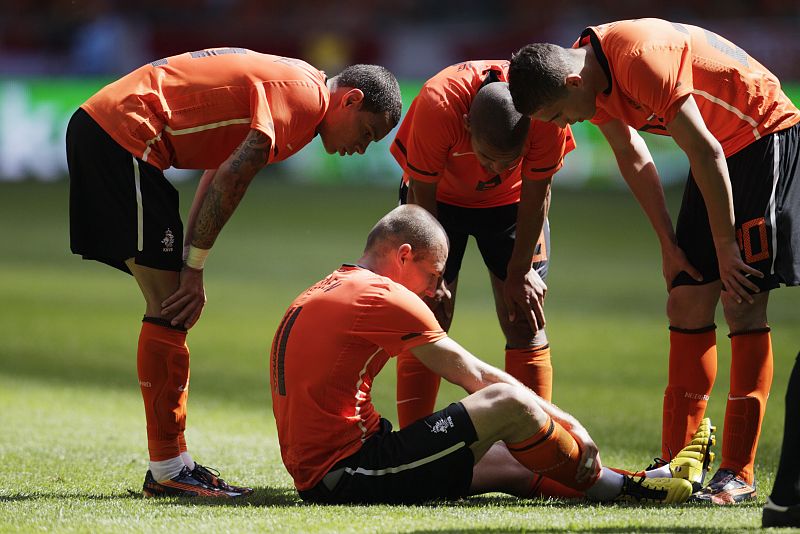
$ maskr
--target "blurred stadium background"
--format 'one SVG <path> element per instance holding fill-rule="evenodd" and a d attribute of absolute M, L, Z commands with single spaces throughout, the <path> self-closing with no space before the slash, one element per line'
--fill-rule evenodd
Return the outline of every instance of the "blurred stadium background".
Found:
<path fill-rule="evenodd" d="M 504 58 L 526 42 L 551 41 L 568 46 L 585 26 L 623 18 L 655 16 L 702 25 L 731 39 L 776 72 L 795 103 L 800 103 L 800 3 L 795 0 L 725 1 L 602 0 L 558 3 L 540 0 L 352 0 L 347 2 L 250 0 L 5 0 L 0 3 L 0 277 L 0 468 L 0 502 L 10 513 L 0 515 L 0 530 L 49 530 L 73 520 L 87 531 L 106 531 L 105 519 L 140 531 L 141 513 L 115 499 L 140 485 L 146 453 L 134 354 L 142 303 L 136 286 L 114 270 L 69 254 L 64 131 L 74 109 L 103 84 L 149 61 L 189 50 L 231 45 L 302 58 L 334 75 L 346 63 L 382 63 L 399 76 L 407 106 L 423 81 L 445 66 L 465 59 Z M 268 523 L 291 515 L 296 498 L 278 457 L 267 387 L 266 354 L 276 325 L 293 296 L 343 262 L 357 259 L 368 227 L 395 203 L 399 173 L 387 149 L 392 135 L 360 157 L 327 156 L 317 140 L 293 158 L 261 173 L 215 247 L 206 276 L 209 305 L 191 335 L 193 388 L 188 435 L 194 451 L 223 468 L 232 481 L 243 480 L 262 488 L 256 503 L 291 505 L 255 516 L 244 510 L 221 510 L 209 526 L 227 530 L 288 530 Z M 551 220 L 554 238 L 547 310 L 549 336 L 554 347 L 555 401 L 586 422 L 611 465 L 639 466 L 657 452 L 661 396 L 666 379 L 665 295 L 656 240 L 617 172 L 613 157 L 594 127 L 581 124 L 574 130 L 579 145 L 556 178 Z M 786 376 L 800 343 L 797 289 L 775 291 L 770 308 L 776 356 L 775 381 L 759 452 L 758 474 L 762 501 L 771 483 L 780 444 Z M 484 268 L 475 249 L 469 250 L 462 273 L 452 337 L 491 362 L 502 366 L 502 345 Z M 688 163 L 668 138 L 648 138 L 668 191 L 670 208 L 678 205 Z M 455 512 L 442 525 L 460 531 L 467 525 L 520 530 L 526 520 L 513 509 L 485 517 Z M 730 355 L 725 326 L 719 326 L 720 372 L 708 413 L 721 424 Z M 672 531 L 708 526 L 708 512 L 691 508 L 679 519 L 645 509 L 647 525 L 659 521 Z M 394 420 L 393 371 L 391 363 L 373 390 L 378 410 Z M 574 512 L 579 531 L 595 524 L 600 510 L 573 511 L 558 507 L 539 511 L 554 526 Z M 761 515 L 757 505 L 726 512 L 726 526 L 754 526 Z M 172 172 L 187 211 L 198 172 Z M 428 530 L 427 511 L 410 520 L 403 511 L 389 528 Z M 628 509 L 606 523 L 611 532 L 631 530 Z M 154 514 L 158 525 L 186 529 L 177 514 Z M 330 529 L 349 528 L 347 513 L 331 512 Z M 455 388 L 443 387 L 439 406 L 462 395 Z M 230 523 L 232 513 L 246 522 Z"/>
<path fill-rule="evenodd" d="M 727 37 L 772 69 L 780 78 L 796 102 L 800 78 L 800 42 L 795 35 L 800 23 L 800 4 L 796 0 L 710 1 L 605 0 L 556 4 L 541 0 L 438 0 L 352 0 L 341 2 L 310 0 L 280 2 L 273 0 L 144 0 L 132 3 L 121 0 L 6 0 L 0 7 L 0 180 L 58 180 L 64 176 L 66 166 L 63 145 L 65 126 L 74 108 L 105 83 L 152 60 L 182 52 L 216 46 L 237 46 L 304 59 L 332 75 L 348 64 L 362 62 L 384 64 L 400 78 L 407 104 L 423 81 L 445 66 L 466 59 L 505 58 L 526 42 L 543 41 L 569 45 L 585 26 L 623 18 L 654 16 L 698 24 Z M 342 159 L 325 155 L 316 141 L 300 154 L 269 172 L 298 182 L 373 182 L 394 184 L 397 172 L 387 149 L 373 149 L 364 157 Z M 581 149 L 572 154 L 556 182 L 560 185 L 620 185 L 614 161 L 594 127 L 577 125 L 575 135 Z M 683 182 L 687 162 L 669 140 L 658 138 L 650 142 L 666 184 Z M 196 173 L 172 172 L 175 179 Z"/>

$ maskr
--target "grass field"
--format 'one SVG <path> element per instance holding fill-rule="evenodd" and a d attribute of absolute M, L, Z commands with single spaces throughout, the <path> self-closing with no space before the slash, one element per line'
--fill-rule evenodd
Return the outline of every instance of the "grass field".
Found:
<path fill-rule="evenodd" d="M 237 505 L 142 499 L 140 493 L 147 457 L 144 420 L 135 367 L 135 349 L 144 305 L 133 279 L 102 265 L 79 260 L 68 252 L 67 184 L 0 184 L 0 429 L 0 531 L 38 531 L 389 532 L 624 531 L 742 531 L 760 526 L 761 506 L 772 485 L 782 435 L 784 394 L 788 372 L 800 346 L 800 295 L 796 288 L 775 291 L 770 308 L 775 354 L 775 380 L 756 462 L 759 502 L 733 508 L 572 505 L 554 501 L 521 501 L 502 495 L 483 496 L 454 503 L 409 507 L 322 507 L 302 505 L 280 461 L 268 390 L 267 352 L 276 325 L 293 296 L 344 262 L 358 259 L 370 225 L 395 204 L 393 189 L 293 187 L 257 180 L 212 252 L 206 272 L 207 308 L 188 339 L 192 352 L 192 389 L 187 436 L 190 449 L 200 462 L 221 468 L 226 479 L 255 486 L 255 495 Z M 605 464 L 641 468 L 658 452 L 661 405 L 667 362 L 665 295 L 657 246 L 647 223 L 629 193 L 555 191 L 551 218 L 553 237 L 547 316 L 555 370 L 554 401 L 581 419 L 600 446 Z M 451 336 L 491 363 L 501 364 L 503 344 L 490 298 L 488 276 L 471 247 L 459 284 L 459 301 Z M 719 375 L 709 407 L 710 417 L 721 426 L 727 388 L 730 351 L 723 319 L 718 315 Z M 394 420 L 394 367 L 390 364 L 376 382 L 375 401 L 382 414 Z M 444 387 L 439 401 L 442 405 L 462 396 L 456 388 Z M 180 186 L 185 211 L 192 192 L 190 184 Z"/>

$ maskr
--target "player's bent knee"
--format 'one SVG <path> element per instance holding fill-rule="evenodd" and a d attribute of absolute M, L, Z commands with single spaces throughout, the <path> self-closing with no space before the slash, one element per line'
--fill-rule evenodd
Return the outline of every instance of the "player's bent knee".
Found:
<path fill-rule="evenodd" d="M 715 283 L 702 286 L 681 286 L 673 288 L 670 292 L 667 302 L 667 314 L 671 326 L 686 329 L 695 329 L 704 327 L 714 322 L 714 314 L 719 293 Z"/>
<path fill-rule="evenodd" d="M 768 293 L 759 294 L 753 295 L 754 301 L 753 305 L 743 300 L 740 304 L 731 296 L 726 292 L 721 293 L 721 300 L 726 321 L 731 332 L 740 332 L 764 328 L 768 325 L 766 316 Z"/>

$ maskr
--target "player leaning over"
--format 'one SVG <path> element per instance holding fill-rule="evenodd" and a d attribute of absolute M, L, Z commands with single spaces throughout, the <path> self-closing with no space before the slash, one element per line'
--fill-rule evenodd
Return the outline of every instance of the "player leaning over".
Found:
<path fill-rule="evenodd" d="M 150 466 L 144 485 L 145 496 L 170 495 L 217 497 L 237 496 L 252 490 L 228 485 L 208 469 L 195 463 L 187 452 L 184 434 L 189 378 L 189 351 L 185 342 L 187 331 L 197 320 L 204 306 L 203 265 L 208 252 L 256 173 L 264 166 L 288 158 L 319 134 L 328 153 L 363 153 L 369 143 L 383 138 L 399 120 L 401 104 L 398 82 L 384 67 L 355 65 L 330 79 L 304 61 L 259 53 L 239 48 L 216 48 L 178 55 L 150 63 L 102 89 L 81 106 L 71 119 L 67 133 L 67 151 L 70 175 L 71 250 L 87 259 L 100 261 L 134 276 L 147 303 L 139 339 L 137 367 L 145 408 Z M 162 174 L 169 167 L 206 169 L 197 188 L 184 237 L 177 192 Z"/>
<path fill-rule="evenodd" d="M 459 273 L 468 238 L 473 235 L 489 272 L 497 314 L 505 339 L 505 370 L 546 400 L 551 400 L 552 370 L 543 310 L 550 243 L 546 212 L 552 175 L 562 167 L 564 155 L 575 147 L 569 128 L 530 120 L 515 110 L 506 84 L 509 61 L 476 60 L 450 66 L 426 82 L 402 122 L 390 150 L 404 171 L 400 202 L 418 204 L 436 216 L 448 235 L 450 247 L 443 278 L 446 290 L 440 289 L 430 303 L 441 326 L 448 332 L 452 319 Z M 433 411 L 440 378 L 407 352 L 398 356 L 397 408 L 401 428 Z"/>
<path fill-rule="evenodd" d="M 496 491 L 529 496 L 534 472 L 541 473 L 598 501 L 620 498 L 663 503 L 681 502 L 689 497 L 693 484 L 682 478 L 672 478 L 673 473 L 698 480 L 707 456 L 710 430 L 707 420 L 693 443 L 679 454 L 679 461 L 659 469 L 636 477 L 602 467 L 597 449 L 587 431 L 572 417 L 541 398 L 511 376 L 480 361 L 447 336 L 419 294 L 431 296 L 438 287 L 448 252 L 447 235 L 432 215 L 420 206 L 408 205 L 396 207 L 376 224 L 368 236 L 364 253 L 356 264 L 346 264 L 298 296 L 285 314 L 275 334 L 270 355 L 271 394 L 283 461 L 304 501 L 322 503 L 410 503 Z M 375 411 L 370 394 L 375 377 L 391 357 L 408 350 L 430 370 L 467 390 L 469 396 L 400 430 L 392 432 L 392 425 Z"/>
<path fill-rule="evenodd" d="M 663 404 L 662 454 L 666 456 L 681 448 L 702 418 L 717 371 L 714 311 L 720 298 L 730 332 L 732 360 L 720 469 L 698 497 L 716 503 L 733 503 L 755 497 L 753 462 L 773 372 L 772 353 L 767 315 L 769 291 L 783 285 L 800 285 L 800 183 L 800 113 L 782 91 L 776 77 L 736 45 L 703 28 L 655 19 L 637 19 L 587 28 L 571 50 L 548 44 L 525 45 L 511 60 L 510 86 L 516 109 L 535 118 L 563 125 L 589 119 L 597 124 L 613 149 L 622 174 L 650 220 L 661 243 L 664 275 L 669 292 L 667 309 L 670 325 L 669 377 Z M 636 130 L 671 136 L 688 157 L 691 168 L 675 232 L 666 208 L 658 174 L 646 145 Z"/>

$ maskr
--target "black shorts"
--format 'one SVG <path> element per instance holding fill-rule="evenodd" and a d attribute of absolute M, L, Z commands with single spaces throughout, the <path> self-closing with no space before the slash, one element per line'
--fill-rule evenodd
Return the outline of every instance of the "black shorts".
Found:
<path fill-rule="evenodd" d="M 182 267 L 183 226 L 180 218 L 178 192 L 166 178 L 161 170 L 133 156 L 112 139 L 82 108 L 73 114 L 68 126 L 66 139 L 68 164 L 70 179 L 70 243 L 72 252 L 85 258 L 100 261 L 130 274 L 124 260 L 134 257 L 136 264 L 163 270 L 180 271 Z"/>
<path fill-rule="evenodd" d="M 298 492 L 305 502 L 325 504 L 376 504 L 380 503 L 399 504 L 410 504 L 443 499 L 455 499 L 468 495 L 472 479 L 474 456 L 469 446 L 478 439 L 471 419 L 460 401 L 419 420 L 400 431 L 393 431 L 389 420 L 381 419 L 381 429 L 366 441 L 358 452 L 336 463 L 321 482 L 311 489 Z"/>
<path fill-rule="evenodd" d="M 751 281 L 763 291 L 772 290 L 782 284 L 789 286 L 800 285 L 800 123 L 790 128 L 761 138 L 726 160 L 732 187 L 736 233 L 743 259 L 747 264 L 764 273 L 764 278 L 750 277 Z M 686 254 L 688 259 L 703 275 L 703 281 L 698 283 L 683 271 L 673 280 L 673 285 L 699 285 L 720 279 L 714 244 L 704 200 L 690 171 L 676 227 L 678 244 Z"/>
<path fill-rule="evenodd" d="M 437 218 L 447 233 L 450 243 L 450 248 L 443 277 L 446 283 L 450 284 L 457 279 L 462 263 L 469 236 L 474 237 L 485 264 L 489 271 L 501 280 L 505 280 L 507 276 L 507 266 L 512 254 L 515 242 L 518 203 L 503 206 L 488 208 L 468 208 L 437 202 Z M 545 219 L 542 233 L 535 247 L 532 266 L 543 280 L 546 279 L 549 264 L 550 238 L 549 220 Z M 404 204 L 407 197 L 407 185 L 401 183 L 400 194 L 400 203 Z"/>

